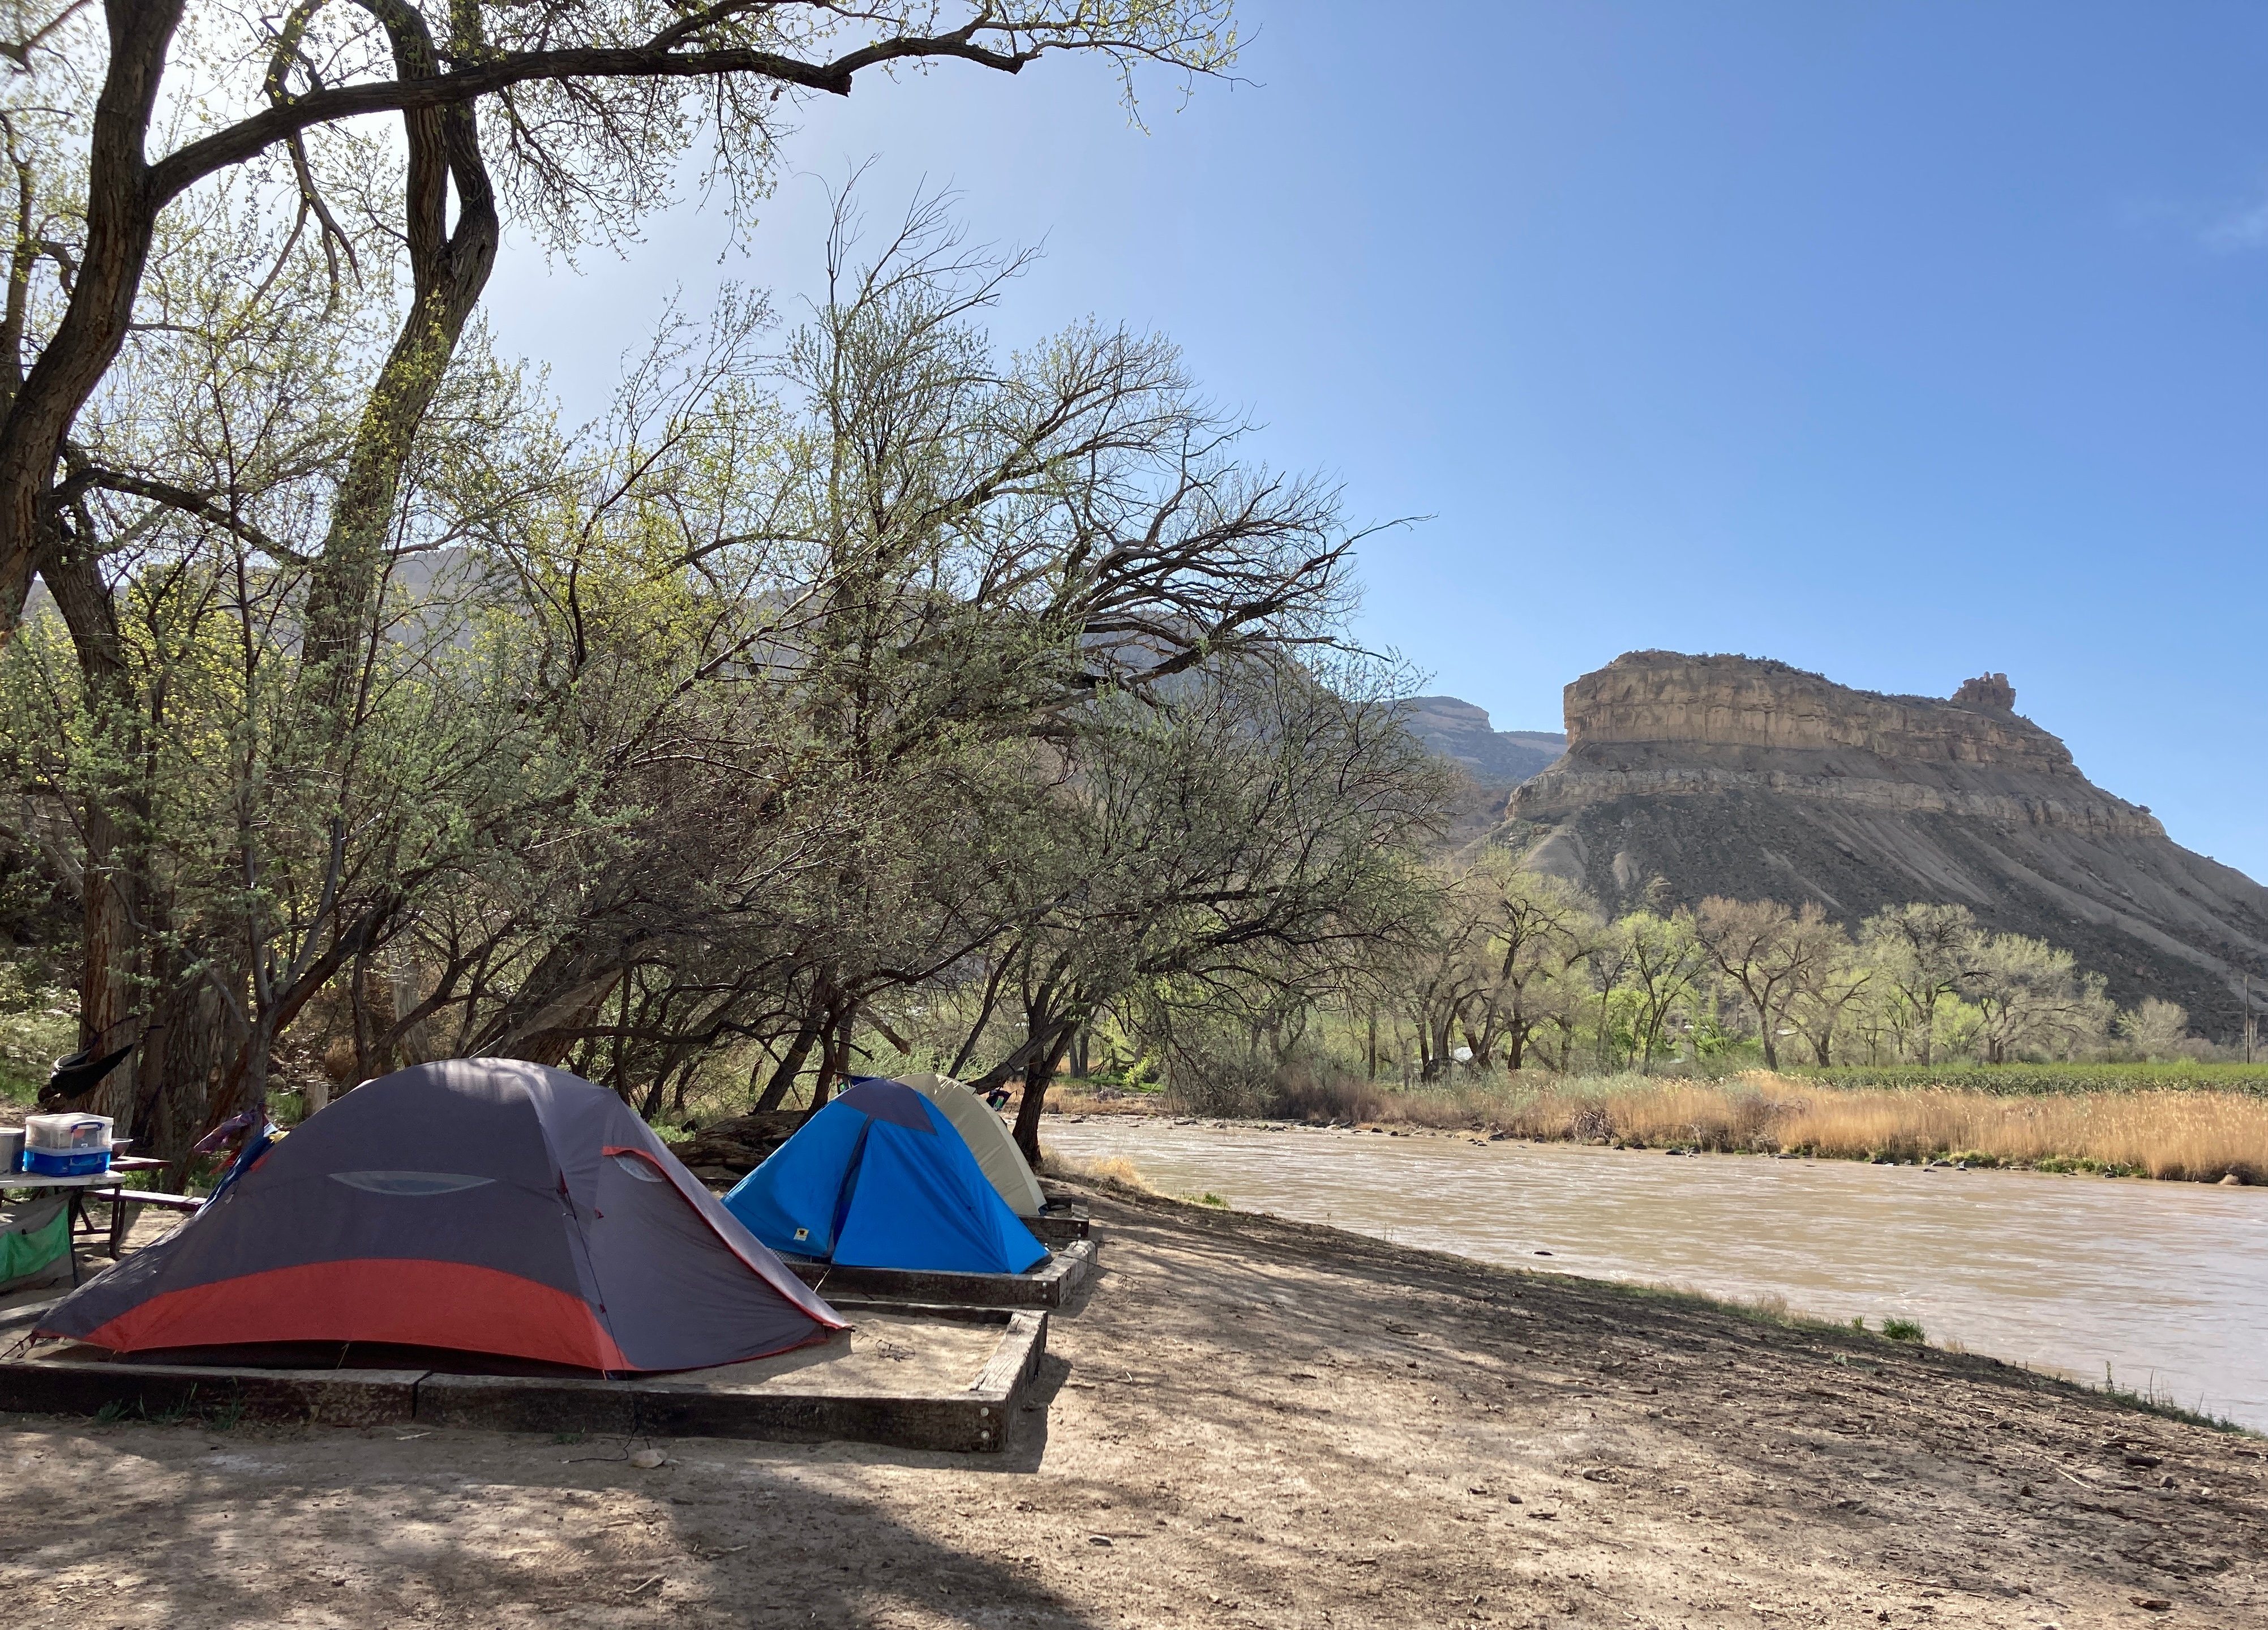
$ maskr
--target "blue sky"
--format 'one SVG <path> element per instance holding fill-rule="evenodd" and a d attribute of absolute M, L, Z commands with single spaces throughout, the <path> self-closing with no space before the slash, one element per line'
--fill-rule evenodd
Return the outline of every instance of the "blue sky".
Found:
<path fill-rule="evenodd" d="M 1561 686 L 1624 650 L 1652 646 L 1773 656 L 1865 688 L 1941 695 L 1987 668 L 2009 673 L 2022 712 L 2064 737 L 2095 781 L 2158 812 L 2177 840 L 2268 879 L 2268 760 L 2258 743 L 2268 566 L 2268 8 L 2243 4 L 1527 4 L 1245 0 L 1244 84 L 1145 87 L 1147 133 L 1132 127 L 1096 65 L 1048 62 L 1012 80 L 956 66 L 807 107 L 777 193 L 737 249 L 719 213 L 690 197 L 621 255 L 593 251 L 571 269 L 511 245 L 488 303 L 504 346 L 548 363 L 571 409 L 592 411 L 673 287 L 697 304 L 726 278 L 793 294 L 814 282 L 828 177 L 872 157 L 866 203 L 886 216 L 922 184 L 952 186 L 977 238 L 1046 248 L 996 315 L 999 337 L 1017 343 L 1089 314 L 1172 335 L 1211 394 L 1260 420 L 1270 461 L 1333 475 L 1356 519 L 1428 518 L 1365 549 L 1363 630 L 1512 728 L 1557 728 Z"/>

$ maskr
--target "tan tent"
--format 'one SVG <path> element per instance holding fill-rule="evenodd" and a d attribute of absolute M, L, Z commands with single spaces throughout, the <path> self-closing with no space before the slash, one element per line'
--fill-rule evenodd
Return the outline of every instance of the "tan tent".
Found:
<path fill-rule="evenodd" d="M 893 1078 L 928 1097 L 959 1131 L 984 1174 L 1013 1212 L 1022 1219 L 1038 1216 L 1045 1202 L 1032 1170 L 999 1115 L 960 1081 L 937 1073 L 924 1073 Z"/>

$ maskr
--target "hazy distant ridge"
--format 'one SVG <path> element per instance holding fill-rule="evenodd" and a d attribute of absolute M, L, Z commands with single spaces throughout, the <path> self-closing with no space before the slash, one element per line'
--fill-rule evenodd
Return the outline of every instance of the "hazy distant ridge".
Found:
<path fill-rule="evenodd" d="M 1500 731 L 1493 728 L 1487 711 L 1452 696 L 1412 697 L 1406 704 L 1406 725 L 1432 751 L 1461 763 L 1483 786 L 1509 788 L 1540 772 L 1565 753 L 1567 738 L 1561 733 L 1537 731 Z"/>

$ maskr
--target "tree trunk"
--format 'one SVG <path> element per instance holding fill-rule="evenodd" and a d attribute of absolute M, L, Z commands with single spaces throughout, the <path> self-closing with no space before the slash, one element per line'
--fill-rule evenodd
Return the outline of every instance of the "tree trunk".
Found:
<path fill-rule="evenodd" d="M 99 801 L 90 800 L 85 817 L 85 853 L 82 872 L 83 888 L 79 1046 L 92 1052 L 105 1052 L 133 1038 L 125 1033 L 136 948 L 128 876 L 116 822 Z M 117 1114 L 113 1082 L 131 1073 L 122 1069 L 102 1086 L 106 1113 Z"/>
<path fill-rule="evenodd" d="M 348 985 L 356 1053 L 356 1084 L 380 1077 L 395 1068 L 395 1052 L 390 1040 L 397 1029 L 395 981 L 375 967 L 368 950 L 357 956 Z"/>
<path fill-rule="evenodd" d="M 1014 1141 L 1035 1171 L 1041 1162 L 1038 1132 L 1048 1088 L 1065 1054 L 1074 1026 L 1065 1020 L 1056 1026 L 1053 1035 L 1032 1053 L 1025 1070 L 1025 1083 L 1013 1130 Z"/>
<path fill-rule="evenodd" d="M 169 977 L 152 1003 L 130 1081 L 136 1095 L 125 1125 L 136 1141 L 135 1152 L 172 1162 L 182 1161 L 208 1125 L 210 1097 L 229 1049 L 226 1016 L 218 995 L 202 976 L 181 982 L 175 969 L 166 968 Z"/>
<path fill-rule="evenodd" d="M 821 1065 L 806 1115 L 806 1121 L 817 1115 L 829 1101 L 835 1081 L 847 1078 L 851 1029 L 855 1022 L 857 1005 L 838 997 L 831 1000 L 827 1009 Z"/>
<path fill-rule="evenodd" d="M 303 658 L 323 705 L 338 715 L 350 704 L 358 651 L 372 613 L 402 475 L 459 340 L 492 271 L 501 230 L 471 103 L 407 110 L 403 115 L 407 151 L 404 231 L 411 263 L 411 306 L 370 396 L 332 510 L 328 535 L 307 589 Z M 429 77 L 440 71 L 437 55 L 423 18 L 407 4 L 370 7 L 388 33 L 401 79 Z M 456 229 L 448 231 L 447 210 L 453 182 L 459 212 Z"/>
<path fill-rule="evenodd" d="M 470 1037 L 465 1051 L 473 1056 L 514 1058 L 556 1067 L 569 1050 L 626 974 L 632 954 L 630 948 L 613 942 L 594 944 L 584 939 L 570 939 L 551 945 L 523 981 L 519 991 Z"/>
<path fill-rule="evenodd" d="M 945 1073 L 957 1079 L 979 1045 L 985 1029 L 993 1013 L 1003 981 L 1018 960 L 1021 941 L 1012 944 L 989 972 L 976 1019 Z"/>
<path fill-rule="evenodd" d="M 1026 1072 L 1027 1062 L 1043 1043 L 1041 1036 L 1027 1034 L 1026 1041 L 976 1080 L 966 1083 L 969 1089 L 981 1097 L 1016 1079 Z"/>
<path fill-rule="evenodd" d="M 390 912 L 384 907 L 374 907 L 363 918 L 337 933 L 330 945 L 306 964 L 291 984 L 262 999 L 249 995 L 249 1022 L 240 1048 L 213 1095 L 210 1113 L 213 1125 L 244 1110 L 265 1112 L 273 1049 L 307 1004 L 364 950 Z M 552 1058 L 530 1061 L 553 1063 Z"/>
<path fill-rule="evenodd" d="M 4 646 L 19 621 L 48 520 L 43 513 L 63 446 L 73 421 L 114 359 L 128 331 L 154 231 L 157 201 L 152 197 L 144 145 L 170 44 L 183 11 L 182 0 L 107 0 L 109 55 L 90 131 L 85 248 L 65 312 L 0 423 L 0 646 Z"/>
<path fill-rule="evenodd" d="M 824 1026 L 825 1007 L 814 1005 L 754 1105 L 755 1113 L 767 1113 L 777 1110 L 800 1073 Z"/>
<path fill-rule="evenodd" d="M 141 773 L 140 709 L 119 636 L 114 597 L 85 549 L 92 540 L 65 540 L 56 529 L 41 556 L 41 571 L 73 641 L 87 705 L 98 732 L 116 756 L 114 766 L 84 790 L 79 1045 L 85 1048 L 114 1048 L 134 997 L 133 979 L 142 957 L 136 922 L 151 893 L 143 876 L 146 857 L 137 836 L 122 832 L 118 815 L 139 813 L 137 778 Z M 117 1117 L 134 1097 L 124 1070 L 102 1086 L 99 1111 Z"/>

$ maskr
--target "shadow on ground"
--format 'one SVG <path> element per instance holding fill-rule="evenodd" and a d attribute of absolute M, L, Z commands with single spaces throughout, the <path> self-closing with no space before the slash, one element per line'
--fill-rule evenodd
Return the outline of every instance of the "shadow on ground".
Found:
<path fill-rule="evenodd" d="M 229 1430 L 15 1420 L 0 1435 L 8 1506 L 0 1596 L 41 1626 L 685 1624 L 876 1626 L 1708 1625 L 2014 1626 L 2144 1623 L 2167 1601 L 2183 1624 L 2227 1630 L 2268 1622 L 2268 1471 L 2258 1445 L 1991 1363 L 1595 1282 L 1499 1270 L 1318 1228 L 1099 1191 L 1092 1196 L 1103 1272 L 1053 1319 L 1038 1388 L 999 1455 L 907 1454 L 868 1446 L 675 1442 L 658 1471 L 630 1466 L 628 1443 L 446 1431 Z"/>

